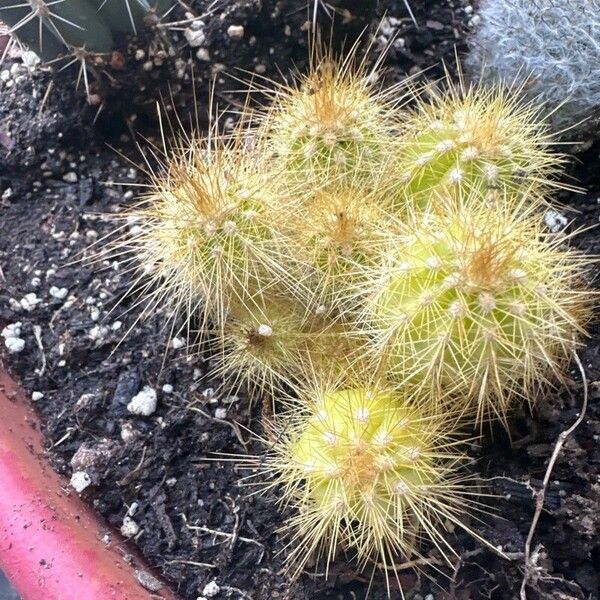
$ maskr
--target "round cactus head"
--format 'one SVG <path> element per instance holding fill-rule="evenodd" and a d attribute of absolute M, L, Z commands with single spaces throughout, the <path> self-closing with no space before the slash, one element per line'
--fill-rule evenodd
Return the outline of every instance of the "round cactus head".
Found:
<path fill-rule="evenodd" d="M 364 62 L 357 63 L 354 50 L 342 61 L 329 54 L 318 53 L 307 75 L 297 75 L 296 81 L 289 85 L 281 85 L 272 93 L 274 103 L 263 118 L 262 131 L 266 146 L 275 159 L 281 161 L 293 179 L 306 184 L 322 186 L 324 182 L 346 182 L 358 179 L 367 180 L 384 169 L 393 146 L 398 144 L 396 133 L 399 118 L 396 108 L 401 101 L 397 87 L 382 91 L 376 83 L 375 70 L 368 70 Z"/>
<path fill-rule="evenodd" d="M 559 173 L 564 157 L 551 152 L 549 147 L 552 140 L 542 119 L 539 107 L 524 102 L 519 91 L 504 87 L 465 86 L 462 80 L 457 84 L 447 83 L 446 89 L 431 88 L 426 99 L 421 99 L 405 123 L 410 132 L 402 148 L 396 168 L 402 183 L 399 187 L 426 204 L 434 193 L 444 190 L 497 189 L 503 192 L 530 188 L 534 182 L 538 198 L 551 185 L 553 176 Z"/>
<path fill-rule="evenodd" d="M 277 472 L 276 483 L 283 484 L 282 502 L 296 507 L 298 513 L 288 521 L 283 530 L 293 539 L 289 559 L 297 575 L 313 553 L 329 563 L 341 547 L 355 553 L 361 570 L 369 564 L 382 564 L 391 570 L 395 561 L 405 559 L 418 551 L 417 542 L 422 535 L 431 536 L 440 549 L 445 546 L 439 522 L 444 518 L 456 523 L 465 491 L 460 484 L 454 471 L 463 457 L 443 429 L 440 420 L 421 411 L 408 390 L 400 392 L 377 385 L 356 386 L 324 385 L 300 394 L 306 410 L 295 407 L 293 413 L 283 416 L 272 454 L 267 460 L 268 469 Z"/>
<path fill-rule="evenodd" d="M 358 265 L 366 266 L 372 264 L 378 253 L 378 246 L 384 237 L 385 214 L 381 211 L 379 194 L 354 186 L 331 186 L 313 192 L 304 199 L 297 211 L 288 217 L 289 237 L 296 241 L 298 257 L 306 262 L 307 272 L 312 270 L 315 274 L 314 292 L 317 305 L 321 304 L 328 308 L 343 309 L 345 290 L 353 286 L 360 285 Z"/>
<path fill-rule="evenodd" d="M 404 232 L 394 239 L 373 276 L 376 281 L 366 307 L 367 318 L 375 331 L 374 342 L 377 352 L 386 357 L 392 374 L 399 381 L 431 386 L 430 392 L 437 398 L 447 391 L 481 422 L 490 416 L 504 420 L 515 396 L 534 400 L 546 381 L 559 374 L 591 314 L 590 293 L 582 282 L 582 269 L 587 261 L 582 254 L 564 247 L 565 239 L 549 233 L 533 207 L 504 198 L 499 202 L 485 202 L 480 194 L 471 194 L 462 201 L 438 199 L 426 210 L 407 219 L 399 227 Z"/>
<path fill-rule="evenodd" d="M 222 329 L 229 306 L 235 299 L 259 292 L 277 278 L 285 280 L 292 277 L 290 265 L 274 258 L 282 255 L 280 229 L 275 222 L 277 212 L 270 209 L 272 177 L 267 177 L 254 155 L 244 151 L 238 138 L 226 141 L 213 137 L 206 141 L 189 143 L 167 161 L 164 172 L 155 176 L 146 199 L 128 215 L 136 222 L 136 233 L 121 243 L 134 253 L 143 271 L 140 277 L 146 283 L 151 306 L 164 299 L 189 312 L 197 311 L 202 327 L 209 322 Z M 280 207 L 283 199 L 279 194 L 277 200 Z"/>
<path fill-rule="evenodd" d="M 225 378 L 230 382 L 233 377 L 236 384 L 245 384 L 251 394 L 261 395 L 267 393 L 273 396 L 282 390 L 282 387 L 297 380 L 299 365 L 306 357 L 310 340 L 307 321 L 309 317 L 301 305 L 288 298 L 277 297 L 273 294 L 258 294 L 253 297 L 238 300 L 233 303 L 221 337 L 216 341 L 221 347 L 218 355 L 219 365 L 214 374 Z"/>

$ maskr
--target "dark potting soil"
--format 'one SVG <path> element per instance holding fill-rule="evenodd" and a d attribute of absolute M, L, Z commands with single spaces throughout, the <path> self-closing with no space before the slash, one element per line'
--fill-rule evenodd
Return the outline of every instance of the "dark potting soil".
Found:
<path fill-rule="evenodd" d="M 204 22 L 210 61 L 200 60 L 181 40 L 176 49 L 186 75 L 177 79 L 174 60 L 157 68 L 155 77 L 126 62 L 122 93 L 103 91 L 107 105 L 93 125 L 98 106 L 90 106 L 69 87 L 57 82 L 46 95 L 50 76 L 14 69 L 12 88 L 3 82 L 0 92 L 0 327 L 18 323 L 25 349 L 12 355 L 2 346 L 2 364 L 20 379 L 43 418 L 49 456 L 57 470 L 68 476 L 84 469 L 93 481 L 81 494 L 118 529 L 128 513 L 141 529 L 133 539 L 146 558 L 162 572 L 184 600 L 192 600 L 219 590 L 216 598 L 354 599 L 364 597 L 370 582 L 341 559 L 335 562 L 327 582 L 319 571 L 290 584 L 282 563 L 277 528 L 284 518 L 275 507 L 276 495 L 252 496 L 238 483 L 245 474 L 228 461 L 214 460 L 221 453 L 257 453 L 262 448 L 250 439 L 247 429 L 260 431 L 260 406 L 249 407 L 244 395 L 234 396 L 222 382 L 207 380 L 210 356 L 189 356 L 165 327 L 166 315 L 160 310 L 141 323 L 135 295 L 123 298 L 132 281 L 126 267 L 113 259 L 97 265 L 88 260 L 115 226 L 113 217 L 131 202 L 144 178 L 143 170 L 118 155 L 141 164 L 133 133 L 140 130 L 152 140 L 158 136 L 151 108 L 171 76 L 177 80 L 174 96 L 178 110 L 192 107 L 189 64 L 193 61 L 201 115 L 211 75 L 236 68 L 276 77 L 306 63 L 306 10 L 301 2 L 228 1 Z M 524 561 L 522 554 L 534 509 L 534 491 L 538 489 L 558 434 L 574 421 L 582 402 L 582 385 L 575 369 L 570 387 L 544 397 L 532 418 L 524 411 L 515 415 L 511 424 L 512 443 L 500 428 L 486 434 L 481 449 L 474 450 L 478 471 L 491 482 L 496 513 L 471 526 L 513 558 L 504 560 L 459 530 L 447 534 L 457 553 L 453 567 L 423 567 L 422 575 L 402 570 L 401 579 L 407 599 L 518 599 Z M 533 541 L 536 559 L 528 599 L 597 600 L 600 568 L 600 444 L 600 333 L 595 330 L 581 354 L 590 384 L 591 400 L 585 420 L 565 445 L 556 463 L 542 516 Z M 386 62 L 388 79 L 396 80 L 425 67 L 433 77 L 442 74 L 441 60 L 453 66 L 455 45 L 460 52 L 471 13 L 465 2 L 441 0 L 410 2 L 418 27 L 409 19 L 404 1 L 361 3 L 362 10 L 344 13 L 344 2 L 336 2 L 338 30 L 351 37 L 388 13 L 380 34 L 382 43 L 397 35 Z M 599 146 L 580 154 L 569 170 L 586 192 L 558 194 L 576 228 L 596 224 L 600 216 Z M 127 403 L 147 385 L 158 393 L 158 409 L 151 417 L 136 417 L 126 410 Z M 238 84 L 218 74 L 215 97 L 227 104 Z M 576 236 L 575 244 L 591 253 L 600 252 L 595 229 Z M 371 599 L 386 597 L 383 578 L 378 574 L 371 586 Z M 227 33 L 230 25 L 244 25 L 244 38 L 235 40 Z M 440 558 L 433 548 L 423 548 L 434 563 Z M 191 2 L 200 15 L 206 2 Z M 401 597 L 393 584 L 392 597 Z"/>

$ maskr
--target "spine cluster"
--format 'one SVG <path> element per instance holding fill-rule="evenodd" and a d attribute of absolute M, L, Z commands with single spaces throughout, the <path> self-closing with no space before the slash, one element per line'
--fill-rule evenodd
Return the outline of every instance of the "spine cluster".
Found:
<path fill-rule="evenodd" d="M 568 235 L 547 232 L 542 216 L 564 158 L 549 151 L 550 140 L 534 109 L 503 88 L 484 89 L 450 84 L 425 94 L 400 88 L 378 89 L 374 75 L 352 57 L 339 62 L 325 52 L 294 84 L 275 88 L 272 107 L 248 115 L 244 127 L 223 139 L 214 128 L 207 141 L 183 141 L 156 175 L 149 195 L 134 212 L 137 234 L 124 236 L 121 245 L 139 261 L 150 308 L 165 300 L 195 323 L 216 350 L 217 374 L 275 402 L 271 451 L 261 462 L 281 489 L 282 502 L 296 511 L 284 529 L 289 535 L 289 559 L 296 576 L 314 552 L 327 564 L 343 549 L 355 555 L 362 570 L 382 563 L 388 575 L 396 563 L 417 554 L 420 540 L 429 539 L 441 550 L 451 550 L 444 540 L 442 523 L 460 524 L 473 492 L 460 469 L 465 455 L 459 429 L 499 419 L 505 426 L 519 398 L 532 403 L 542 388 L 558 381 L 591 315 L 590 293 L 584 281 L 585 255 L 568 248 Z"/>

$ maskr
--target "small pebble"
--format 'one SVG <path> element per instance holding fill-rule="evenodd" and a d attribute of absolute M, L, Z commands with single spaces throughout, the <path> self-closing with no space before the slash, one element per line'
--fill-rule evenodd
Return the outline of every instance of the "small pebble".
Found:
<path fill-rule="evenodd" d="M 182 338 L 176 337 L 171 340 L 171 345 L 173 349 L 179 349 L 185 346 L 185 340 Z"/>
<path fill-rule="evenodd" d="M 227 409 L 221 407 L 216 409 L 214 414 L 216 419 L 222 419 L 220 420 L 226 419 L 227 415 Z"/>
<path fill-rule="evenodd" d="M 32 401 L 38 401 L 44 398 L 44 394 L 38 391 L 34 391 L 31 396 Z"/>
<path fill-rule="evenodd" d="M 205 43 L 206 39 L 204 32 L 201 30 L 195 30 L 191 28 L 184 29 L 184 35 L 188 43 L 192 47 L 197 47 L 201 46 Z"/>
<path fill-rule="evenodd" d="M 68 294 L 68 289 L 66 288 L 59 288 L 56 286 L 52 286 L 49 291 L 49 294 L 53 297 L 57 299 L 61 300 L 65 299 Z"/>
<path fill-rule="evenodd" d="M 120 435 L 121 438 L 124 443 L 128 443 L 134 440 L 137 436 L 136 431 L 131 423 L 124 423 L 121 428 Z"/>
<path fill-rule="evenodd" d="M 173 385 L 169 384 L 165 384 L 162 386 L 162 390 L 165 394 L 169 394 L 173 393 L 174 387 L 173 389 Z"/>
<path fill-rule="evenodd" d="M 157 395 L 155 390 L 149 386 L 145 386 L 142 390 L 131 399 L 127 406 L 127 410 L 133 414 L 143 416 L 150 416 L 156 411 L 157 405 Z"/>
<path fill-rule="evenodd" d="M 230 25 L 227 30 L 227 33 L 230 38 L 235 39 L 242 39 L 244 36 L 244 27 L 241 25 Z"/>
<path fill-rule="evenodd" d="M 27 66 L 29 70 L 33 70 L 41 61 L 40 57 L 36 53 L 32 51 L 26 51 L 22 53 L 22 57 L 23 63 Z"/>
<path fill-rule="evenodd" d="M 63 180 L 68 183 L 75 183 L 78 181 L 78 177 L 76 173 L 71 171 L 72 172 L 68 172 L 63 175 Z"/>
<path fill-rule="evenodd" d="M 20 300 L 20 304 L 23 309 L 28 312 L 31 312 L 41 301 L 35 293 L 28 293 Z"/>
<path fill-rule="evenodd" d="M 126 515 L 123 520 L 123 523 L 120 529 L 121 533 L 124 537 L 129 538 L 136 536 L 139 533 L 140 529 L 139 525 L 129 516 Z"/>
<path fill-rule="evenodd" d="M 544 215 L 544 221 L 546 225 L 552 233 L 556 233 L 560 231 L 565 228 L 568 223 L 568 219 L 560 213 L 554 210 L 548 210 Z"/>
<path fill-rule="evenodd" d="M 207 598 L 212 598 L 216 596 L 220 593 L 220 588 L 216 581 L 212 580 L 203 588 L 202 595 Z"/>
<path fill-rule="evenodd" d="M 71 475 L 70 483 L 77 493 L 81 493 L 85 489 L 91 484 L 91 480 L 89 476 L 86 472 L 82 471 L 76 471 Z"/>
<path fill-rule="evenodd" d="M 103 326 L 94 326 L 89 330 L 88 335 L 91 340 L 95 341 L 99 341 L 103 339 L 106 335 L 108 331 L 107 327 Z"/>
<path fill-rule="evenodd" d="M 211 59 L 209 50 L 205 48 L 201 48 L 196 52 L 196 57 L 200 60 L 205 62 L 209 62 Z"/>
<path fill-rule="evenodd" d="M 158 592 L 163 586 L 161 582 L 155 577 L 146 571 L 140 570 L 135 572 L 136 578 L 141 585 L 146 589 L 152 592 Z"/>
<path fill-rule="evenodd" d="M 5 338 L 5 345 L 9 352 L 10 353 L 20 353 L 25 347 L 25 341 L 20 338 L 22 324 L 20 321 L 15 323 L 9 324 L 1 331 L 1 336 Z"/>

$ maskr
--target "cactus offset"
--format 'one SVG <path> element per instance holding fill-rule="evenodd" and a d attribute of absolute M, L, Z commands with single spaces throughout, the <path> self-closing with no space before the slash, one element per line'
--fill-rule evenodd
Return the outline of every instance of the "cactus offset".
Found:
<path fill-rule="evenodd" d="M 489 89 L 479 86 L 465 86 L 461 78 L 458 84 L 447 83 L 444 89 L 430 88 L 428 100 L 420 99 L 406 122 L 408 133 L 395 166 L 400 179 L 399 188 L 403 191 L 394 198 L 397 209 L 402 210 L 406 196 L 419 199 L 422 204 L 427 204 L 433 192 L 446 190 L 464 192 L 472 188 L 517 192 L 524 187 L 540 198 L 552 184 L 552 178 L 559 172 L 565 158 L 550 151 L 551 138 L 541 117 L 539 107 L 523 102 L 521 91 L 499 86 Z"/>
<path fill-rule="evenodd" d="M 339 323 L 325 315 L 316 314 L 297 300 L 280 296 L 274 290 L 266 294 L 260 294 L 233 302 L 223 331 L 216 341 L 218 365 L 211 374 L 227 380 L 228 384 L 237 387 L 242 385 L 253 395 L 262 396 L 266 393 L 273 398 L 280 396 L 283 390 L 291 385 L 299 385 L 305 375 L 306 366 L 310 365 L 312 369 L 324 372 L 340 371 L 339 365 L 357 363 L 364 355 L 365 340 L 351 334 Z"/>
<path fill-rule="evenodd" d="M 308 75 L 298 75 L 291 85 L 280 84 L 272 91 L 267 90 L 273 101 L 271 106 L 261 118 L 261 134 L 267 151 L 277 161 L 281 161 L 288 171 L 290 178 L 304 184 L 321 186 L 331 183 L 346 183 L 360 179 L 369 181 L 373 173 L 380 173 L 399 141 L 397 134 L 399 113 L 397 108 L 404 101 L 398 86 L 383 90 L 374 83 L 379 62 L 369 71 L 364 61 L 358 63 L 354 47 L 342 61 L 316 49 Z"/>
<path fill-rule="evenodd" d="M 289 538 L 288 564 L 296 577 L 314 554 L 328 565 L 342 549 L 354 552 L 361 570 L 378 563 L 392 572 L 396 561 L 418 554 L 418 542 L 423 535 L 433 539 L 440 550 L 452 552 L 442 534 L 444 520 L 460 525 L 460 513 L 469 503 L 469 487 L 456 470 L 464 458 L 456 440 L 448 432 L 447 422 L 417 408 L 409 388 L 399 392 L 377 384 L 351 385 L 328 383 L 304 388 L 299 397 L 305 409 L 295 406 L 288 415 L 283 415 L 274 435 L 274 446 L 262 465 L 276 476 L 270 486 L 283 486 L 282 503 L 298 511 L 282 529 Z"/>
<path fill-rule="evenodd" d="M 564 248 L 564 239 L 547 233 L 534 205 L 507 197 L 486 201 L 477 190 L 461 198 L 438 198 L 423 212 L 414 213 L 398 226 L 401 235 L 392 237 L 389 248 L 383 252 L 380 267 L 371 273 L 373 284 L 364 313 L 375 332 L 373 344 L 397 381 L 417 383 L 429 389 L 432 400 L 440 399 L 447 392 L 480 422 L 490 417 L 500 418 L 504 423 L 515 397 L 534 400 L 549 381 L 558 378 L 591 315 L 591 292 L 583 282 L 583 268 L 590 259 L 577 251 Z"/>
<path fill-rule="evenodd" d="M 174 312 L 184 309 L 190 314 L 198 314 L 202 329 L 211 326 L 222 332 L 231 304 L 251 295 L 265 292 L 277 282 L 290 280 L 288 291 L 299 285 L 291 264 L 280 260 L 290 253 L 283 250 L 284 240 L 280 234 L 276 211 L 271 210 L 273 177 L 267 173 L 255 155 L 243 149 L 243 138 L 237 134 L 226 140 L 217 136 L 214 129 L 208 139 L 200 141 L 186 139 L 177 151 L 167 159 L 163 172 L 154 175 L 150 193 L 140 206 L 129 212 L 128 219 L 136 221 L 136 235 L 122 239 L 120 243 L 134 258 L 142 270 L 139 280 L 151 309 L 164 300 L 174 307 Z M 280 207 L 283 199 L 278 193 L 277 202 Z"/>

